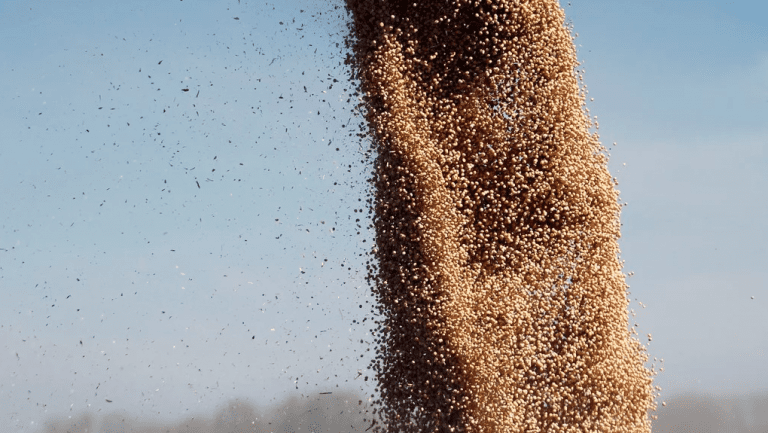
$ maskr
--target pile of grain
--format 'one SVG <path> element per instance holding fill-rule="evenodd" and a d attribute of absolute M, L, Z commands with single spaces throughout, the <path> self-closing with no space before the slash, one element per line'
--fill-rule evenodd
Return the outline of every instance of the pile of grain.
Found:
<path fill-rule="evenodd" d="M 648 355 L 628 329 L 627 288 L 618 249 L 620 204 L 615 184 L 608 171 L 606 153 L 588 115 L 571 31 L 564 23 L 565 14 L 556 0 L 409 0 L 347 0 L 354 19 L 354 66 L 366 99 L 368 121 L 378 155 L 375 165 L 375 197 L 376 263 L 372 275 L 381 316 L 375 365 L 379 387 L 379 428 L 389 431 L 544 432 L 598 431 L 613 432 L 650 432 L 649 412 L 655 408 L 652 370 L 643 367 Z"/>

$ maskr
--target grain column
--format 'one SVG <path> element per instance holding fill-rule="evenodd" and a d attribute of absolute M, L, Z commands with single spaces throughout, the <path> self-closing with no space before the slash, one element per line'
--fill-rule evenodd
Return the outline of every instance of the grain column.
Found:
<path fill-rule="evenodd" d="M 390 431 L 543 432 L 577 431 L 650 432 L 649 412 L 655 408 L 652 380 L 654 372 L 643 366 L 648 357 L 642 345 L 629 334 L 627 311 L 627 288 L 618 249 L 620 232 L 618 191 L 607 169 L 607 156 L 586 110 L 573 40 L 558 1 L 437 1 L 415 2 L 349 0 L 355 40 L 352 62 L 364 94 L 367 120 L 378 156 L 374 167 L 376 251 L 377 266 L 372 275 L 380 312 L 378 356 L 374 362 L 380 391 L 379 428 Z"/>

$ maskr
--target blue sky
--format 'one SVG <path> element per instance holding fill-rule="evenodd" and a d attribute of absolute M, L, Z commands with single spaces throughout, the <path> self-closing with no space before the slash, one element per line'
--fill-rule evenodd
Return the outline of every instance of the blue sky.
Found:
<path fill-rule="evenodd" d="M 372 393 L 372 381 L 365 382 L 370 303 L 363 276 L 371 239 L 367 228 L 365 147 L 355 137 L 360 120 L 343 63 L 347 13 L 322 2 L 182 2 L 52 2 L 0 1 L 0 126 L 4 132 L 0 145 L 0 341 L 0 403 L 5 421 L 17 431 L 34 431 L 47 417 L 123 409 L 137 418 L 173 419 L 209 410 L 234 397 L 265 405 L 290 396 L 344 388 Z M 768 15 L 768 4 L 744 1 L 574 1 L 561 3 L 573 25 L 589 91 L 591 114 L 599 117 L 601 141 L 610 147 L 610 167 L 625 202 L 621 245 L 640 335 L 653 334 L 650 355 L 666 360 L 657 381 L 666 396 L 686 391 L 751 392 L 768 389 L 764 366 L 768 361 L 768 289 L 766 285 L 768 181 L 768 27 L 761 18 Z"/>

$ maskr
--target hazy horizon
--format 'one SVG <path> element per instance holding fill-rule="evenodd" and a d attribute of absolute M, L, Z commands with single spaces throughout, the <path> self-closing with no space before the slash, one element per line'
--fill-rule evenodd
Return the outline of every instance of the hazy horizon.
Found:
<path fill-rule="evenodd" d="M 96 432 L 104 433 L 121 431 L 139 433 L 198 433 L 204 431 L 209 433 L 287 431 L 299 432 L 303 431 L 364 432 L 370 425 L 371 414 L 366 412 L 367 407 L 362 396 L 351 392 L 342 391 L 331 394 L 315 394 L 309 400 L 293 398 L 268 407 L 263 407 L 240 400 L 233 400 L 221 405 L 214 410 L 189 415 L 173 421 L 142 419 L 128 412 L 116 408 L 103 414 L 81 413 L 68 417 L 50 417 L 37 433 L 69 432 L 73 433 Z M 682 433 L 686 432 L 711 433 L 726 431 L 734 433 L 755 433 L 768 431 L 768 393 L 718 396 L 703 393 L 697 394 L 685 393 L 667 398 L 667 405 L 656 412 L 660 417 L 653 423 L 653 431 L 661 433 Z"/>

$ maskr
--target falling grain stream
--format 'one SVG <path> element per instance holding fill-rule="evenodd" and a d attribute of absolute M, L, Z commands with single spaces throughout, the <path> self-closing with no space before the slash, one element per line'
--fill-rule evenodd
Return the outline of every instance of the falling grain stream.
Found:
<path fill-rule="evenodd" d="M 655 398 L 652 380 L 655 372 L 643 366 L 648 354 L 627 328 L 627 287 L 618 248 L 621 206 L 615 181 L 608 172 L 606 151 L 592 129 L 570 29 L 565 24 L 565 14 L 556 0 L 504 1 L 381 1 L 347 0 L 354 19 L 353 67 L 365 96 L 368 125 L 378 156 L 374 166 L 376 262 L 371 274 L 379 306 L 378 355 L 374 361 L 380 393 L 377 429 L 383 431 L 418 432 L 648 432 Z"/>

